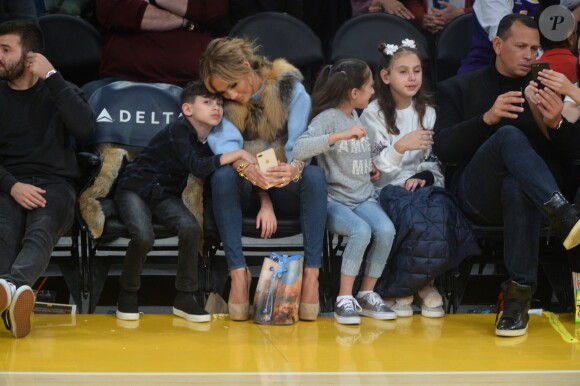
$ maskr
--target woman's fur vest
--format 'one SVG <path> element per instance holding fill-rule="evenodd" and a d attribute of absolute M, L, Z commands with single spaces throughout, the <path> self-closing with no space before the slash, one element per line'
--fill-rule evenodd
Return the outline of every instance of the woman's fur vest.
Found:
<path fill-rule="evenodd" d="M 303 78 L 299 70 L 283 59 L 277 59 L 269 66 L 265 66 L 258 70 L 263 80 L 262 88 L 258 100 L 250 100 L 246 105 L 229 101 L 225 107 L 225 115 L 241 132 L 244 138 L 244 148 L 254 155 L 271 147 L 275 150 L 278 160 L 287 163 L 284 147 L 288 139 L 288 131 L 287 126 L 289 106 L 291 102 L 294 88 L 296 82 L 301 82 Z"/>

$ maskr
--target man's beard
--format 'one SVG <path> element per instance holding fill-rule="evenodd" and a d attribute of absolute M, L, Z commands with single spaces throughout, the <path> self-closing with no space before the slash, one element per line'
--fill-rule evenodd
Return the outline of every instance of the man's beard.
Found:
<path fill-rule="evenodd" d="M 19 78 L 23 75 L 25 68 L 25 61 L 27 55 L 23 54 L 18 62 L 12 65 L 6 64 L 4 65 L 5 67 L 0 66 L 0 80 L 10 81 L 9 82 Z"/>

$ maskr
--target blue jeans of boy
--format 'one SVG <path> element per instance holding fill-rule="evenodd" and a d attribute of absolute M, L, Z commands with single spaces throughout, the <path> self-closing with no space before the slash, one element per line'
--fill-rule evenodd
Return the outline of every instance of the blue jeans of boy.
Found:
<path fill-rule="evenodd" d="M 121 289 L 134 293 L 140 289 L 140 278 L 148 252 L 152 249 L 155 239 L 153 221 L 163 225 L 178 237 L 178 257 L 175 287 L 178 291 L 187 292 L 195 292 L 198 288 L 198 252 L 201 229 L 196 219 L 187 208 L 180 197 L 171 197 L 162 201 L 151 208 L 138 194 L 132 191 L 119 189 L 115 193 L 115 201 L 121 219 L 127 228 L 130 238 L 120 278 Z"/>
<path fill-rule="evenodd" d="M 349 276 L 356 276 L 359 272 L 367 246 L 372 242 L 367 258 L 364 272 L 366 276 L 377 278 L 381 276 L 390 253 L 395 235 L 395 227 L 378 202 L 371 200 L 367 200 L 352 209 L 343 204 L 332 201 L 328 202 L 327 228 L 333 233 L 344 236 L 348 236 L 348 241 L 342 256 L 343 257 L 341 273 Z"/>
<path fill-rule="evenodd" d="M 49 263 L 54 247 L 58 241 L 72 226 L 75 216 L 76 190 L 71 184 L 57 177 L 32 177 L 18 180 L 21 182 L 34 185 L 45 190 L 46 205 L 32 210 L 28 210 L 19 205 L 8 193 L 0 192 L 0 278 L 10 281 L 18 287 L 24 285 L 32 286 L 35 282 L 44 272 Z"/>
<path fill-rule="evenodd" d="M 523 132 L 512 126 L 504 126 L 496 131 L 485 143 L 481 145 L 465 168 L 458 182 L 457 192 L 458 204 L 471 221 L 479 225 L 504 225 L 504 259 L 511 280 L 536 288 L 539 256 L 539 236 L 542 220 L 545 216 L 543 206 L 559 188 L 546 163 L 536 152 Z"/>
<path fill-rule="evenodd" d="M 291 218 L 299 216 L 303 235 L 305 263 L 305 268 L 320 268 L 325 229 L 327 194 L 325 177 L 320 167 L 309 165 L 304 168 L 301 179 L 297 182 L 293 182 L 282 188 L 273 187 L 268 190 L 277 218 Z M 242 220 L 243 214 L 254 214 L 256 209 L 255 196 L 252 184 L 239 176 L 233 167 L 226 165 L 215 171 L 211 178 L 213 209 L 216 223 L 224 248 L 229 270 L 246 267 L 242 243 Z"/>

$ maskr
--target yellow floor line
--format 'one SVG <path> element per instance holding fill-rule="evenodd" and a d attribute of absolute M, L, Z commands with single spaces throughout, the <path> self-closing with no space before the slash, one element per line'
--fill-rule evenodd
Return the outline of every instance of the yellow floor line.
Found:
<path fill-rule="evenodd" d="M 544 311 L 543 313 L 549 320 L 550 325 L 558 332 L 564 341 L 568 343 L 579 343 L 578 339 L 574 338 L 568 331 L 560 321 L 559 316 L 553 313 L 548 311 Z"/>

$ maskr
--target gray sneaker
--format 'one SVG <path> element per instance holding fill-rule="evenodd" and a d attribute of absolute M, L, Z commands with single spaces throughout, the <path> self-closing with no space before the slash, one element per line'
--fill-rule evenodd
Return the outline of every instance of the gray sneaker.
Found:
<path fill-rule="evenodd" d="M 351 296 L 346 296 L 341 299 L 336 301 L 334 308 L 335 309 L 334 316 L 337 322 L 341 324 L 360 324 L 360 318 L 359 313 L 362 309 L 355 298 Z"/>
<path fill-rule="evenodd" d="M 379 294 L 371 292 L 360 296 L 358 294 L 356 298 L 362 310 L 358 314 L 380 320 L 391 320 L 396 319 L 397 315 L 394 311 L 386 306 L 383 301 Z"/>

